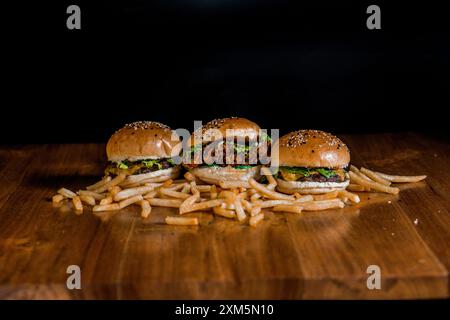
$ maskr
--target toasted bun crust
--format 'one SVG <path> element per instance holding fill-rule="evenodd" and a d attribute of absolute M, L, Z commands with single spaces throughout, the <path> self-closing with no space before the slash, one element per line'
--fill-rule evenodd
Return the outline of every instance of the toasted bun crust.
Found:
<path fill-rule="evenodd" d="M 291 194 L 295 193 L 306 194 L 319 194 L 331 192 L 337 190 L 343 190 L 347 187 L 349 183 L 348 179 L 342 182 L 310 182 L 290 181 L 286 181 L 281 179 L 277 179 L 277 190 L 281 192 Z"/>
<path fill-rule="evenodd" d="M 147 159 L 168 158 L 178 154 L 181 148 L 174 148 L 179 142 L 179 136 L 172 142 L 172 130 L 167 126 L 157 122 L 144 121 L 128 124 L 113 134 L 109 140 L 106 147 L 107 156 L 109 161 L 116 162 L 125 160 L 136 161 Z"/>
<path fill-rule="evenodd" d="M 235 169 L 230 166 L 225 167 L 198 167 L 191 170 L 192 174 L 197 177 L 204 182 L 219 185 L 220 181 L 239 181 L 247 183 L 250 178 L 259 178 L 260 166 L 255 166 L 249 169 Z"/>
<path fill-rule="evenodd" d="M 231 118 L 216 119 L 209 122 L 202 126 L 200 130 L 195 132 L 191 137 L 190 141 L 190 145 L 192 145 L 194 138 L 199 140 L 201 136 L 202 143 L 210 142 L 223 139 L 229 137 L 238 137 L 247 138 L 250 140 L 255 140 L 258 136 L 260 132 L 260 127 L 255 123 L 247 119 L 243 118 L 233 117 L 229 117 Z M 228 130 L 233 130 L 233 132 L 227 131 Z M 197 145 L 199 142 L 197 140 Z"/>
<path fill-rule="evenodd" d="M 278 145 L 279 155 L 279 166 L 307 167 L 312 168 L 314 167 L 341 168 L 348 166 L 350 160 L 350 155 L 348 147 L 338 138 L 332 134 L 316 130 L 299 130 L 285 135 L 279 139 L 272 150 L 273 153 Z"/>

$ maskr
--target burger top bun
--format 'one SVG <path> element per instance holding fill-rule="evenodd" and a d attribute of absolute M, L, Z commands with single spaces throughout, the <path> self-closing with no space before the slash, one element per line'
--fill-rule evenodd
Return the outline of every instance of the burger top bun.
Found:
<path fill-rule="evenodd" d="M 285 135 L 276 142 L 272 152 L 278 147 L 279 153 L 279 165 L 282 166 L 315 168 L 313 167 L 342 168 L 348 166 L 350 159 L 350 155 L 349 150 L 346 145 L 338 138 L 332 134 L 317 130 L 298 130 Z"/>
<path fill-rule="evenodd" d="M 112 135 L 107 144 L 106 149 L 108 160 L 112 162 L 118 162 L 126 160 L 132 161 L 136 161 L 148 159 L 169 158 L 179 154 L 181 146 L 178 147 L 179 141 L 179 136 L 167 126 L 158 122 L 144 121 L 129 123 Z M 174 134 L 174 138 L 172 141 L 172 131 Z"/>
<path fill-rule="evenodd" d="M 247 138 L 250 140 L 256 140 L 260 133 L 260 127 L 255 123 L 249 120 L 244 118 L 234 117 L 227 118 L 217 119 L 210 121 L 201 127 L 201 135 L 199 130 L 194 133 L 191 138 L 191 145 L 193 139 L 201 139 L 203 143 L 208 142 L 225 139 L 231 137 L 238 137 Z M 231 130 L 233 131 L 226 131 Z"/>

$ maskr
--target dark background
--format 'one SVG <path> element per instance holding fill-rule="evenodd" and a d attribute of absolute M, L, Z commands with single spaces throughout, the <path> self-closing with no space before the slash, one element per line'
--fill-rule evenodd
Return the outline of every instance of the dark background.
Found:
<path fill-rule="evenodd" d="M 430 1 L 419 4 L 403 1 L 387 3 L 380 1 L 309 1 L 164 0 L 72 1 L 23 2 L 3 8 L 2 49 L 4 54 L 0 137 L 0 143 L 24 143 L 106 141 L 110 134 L 125 123 L 137 120 L 157 120 L 176 128 L 182 127 L 192 129 L 194 120 L 208 120 L 223 116 L 245 116 L 266 128 L 280 128 L 282 134 L 298 128 L 317 128 L 339 133 L 402 131 L 417 131 L 443 135 L 448 135 L 448 120 L 444 112 L 449 108 L 450 89 L 450 21 L 444 2 Z M 374 3 L 381 7 L 382 30 L 367 30 L 366 25 L 366 7 Z M 81 8 L 82 30 L 66 29 L 66 7 L 77 3 Z"/>

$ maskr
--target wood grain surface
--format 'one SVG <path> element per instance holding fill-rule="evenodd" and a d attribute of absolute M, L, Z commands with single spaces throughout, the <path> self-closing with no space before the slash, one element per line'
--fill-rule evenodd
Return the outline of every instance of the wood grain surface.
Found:
<path fill-rule="evenodd" d="M 104 145 L 93 144 L 0 147 L 0 299 L 257 299 L 440 298 L 449 297 L 450 243 L 450 145 L 448 141 L 412 133 L 375 135 L 343 136 L 351 151 L 353 164 L 391 173 L 428 175 L 427 181 L 402 186 L 398 196 L 371 193 L 362 195 L 362 204 L 337 210 L 304 213 L 300 215 L 266 212 L 266 219 L 255 228 L 206 213 L 191 214 L 200 218 L 200 227 L 169 226 L 164 224 L 164 216 L 175 213 L 173 209 L 155 208 L 148 219 L 141 220 L 138 207 L 129 207 L 117 213 L 93 213 L 87 210 L 79 216 L 66 206 L 54 207 L 48 200 L 61 185 L 75 190 L 93 182 L 101 175 L 105 157 Z M 68 290 L 66 286 L 68 265 L 80 265 L 82 274 L 82 290 Z M 381 290 L 368 290 L 366 284 L 368 275 L 366 270 L 369 265 L 378 265 L 381 269 Z"/>

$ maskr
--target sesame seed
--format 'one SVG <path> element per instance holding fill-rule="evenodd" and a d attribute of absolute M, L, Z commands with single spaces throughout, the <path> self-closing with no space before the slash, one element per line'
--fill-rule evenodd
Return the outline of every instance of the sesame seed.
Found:
<path fill-rule="evenodd" d="M 340 139 L 333 135 L 329 133 L 323 131 L 317 130 L 297 130 L 299 131 L 292 132 L 284 137 L 280 139 L 280 146 L 291 148 L 301 147 L 307 145 L 309 142 L 316 143 L 311 140 L 319 139 L 324 142 L 317 145 L 321 148 L 325 145 L 331 147 L 335 147 L 339 149 L 342 147 L 346 148 L 346 146 Z"/>
<path fill-rule="evenodd" d="M 136 131 L 137 130 L 159 129 L 168 130 L 172 130 L 168 126 L 158 122 L 148 121 L 138 121 L 131 123 L 127 124 L 122 128 L 115 132 L 117 132 L 123 129 L 132 129 Z"/>

